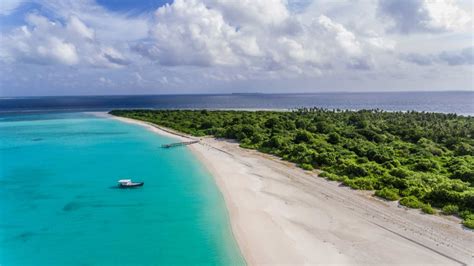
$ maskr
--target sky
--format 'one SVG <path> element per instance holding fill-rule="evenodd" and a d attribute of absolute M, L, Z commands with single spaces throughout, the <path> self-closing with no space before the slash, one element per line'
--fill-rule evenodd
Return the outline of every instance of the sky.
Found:
<path fill-rule="evenodd" d="M 0 97 L 26 96 L 66 95 L 174 94 L 255 92 L 266 93 L 321 92 L 461 90 L 474 91 L 474 2 L 469 0 L 43 0 L 0 0 Z"/>

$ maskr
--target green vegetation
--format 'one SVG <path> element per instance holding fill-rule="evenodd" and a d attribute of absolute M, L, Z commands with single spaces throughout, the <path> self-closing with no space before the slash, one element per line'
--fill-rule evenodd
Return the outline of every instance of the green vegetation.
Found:
<path fill-rule="evenodd" d="M 411 208 L 413 208 L 418 209 L 423 207 L 423 203 L 419 201 L 419 199 L 415 196 L 411 195 L 406 197 L 405 197 L 400 200 L 399 203 L 404 206 Z"/>
<path fill-rule="evenodd" d="M 307 170 L 322 169 L 321 177 L 340 182 L 355 189 L 375 190 L 377 196 L 390 200 L 401 198 L 400 204 L 414 208 L 420 208 L 427 213 L 434 211 L 431 207 L 443 208 L 443 213 L 458 215 L 463 218 L 465 226 L 472 227 L 474 220 L 474 118 L 447 114 L 416 112 L 383 112 L 378 110 L 346 111 L 333 111 L 317 109 L 301 109 L 296 111 L 288 112 L 259 111 L 255 112 L 241 111 L 210 111 L 172 110 L 154 111 L 146 110 L 112 111 L 112 114 L 150 122 L 196 136 L 212 135 L 218 137 L 238 140 L 242 147 L 252 149 L 275 155 L 292 162 Z"/>
<path fill-rule="evenodd" d="M 445 206 L 442 209 L 442 213 L 446 215 L 457 215 L 459 211 L 459 209 L 457 205 L 449 204 Z"/>
<path fill-rule="evenodd" d="M 464 226 L 471 229 L 474 229 L 474 214 L 473 214 L 468 211 L 464 211 L 459 215 L 464 219 L 463 224 Z"/>
<path fill-rule="evenodd" d="M 390 188 L 386 187 L 379 190 L 378 189 L 375 193 L 376 196 L 386 199 L 390 201 L 394 201 L 399 199 L 400 198 L 399 194 L 398 189 Z"/>
<path fill-rule="evenodd" d="M 436 214 L 436 211 L 432 208 L 430 204 L 424 204 L 421 209 L 422 209 L 423 212 L 427 214 Z"/>
<path fill-rule="evenodd" d="M 463 221 L 463 225 L 468 228 L 473 229 L 474 229 L 474 219 L 467 219 Z"/>

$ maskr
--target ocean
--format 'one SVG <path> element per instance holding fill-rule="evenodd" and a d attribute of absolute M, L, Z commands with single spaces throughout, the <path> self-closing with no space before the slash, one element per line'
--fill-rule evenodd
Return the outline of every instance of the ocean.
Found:
<path fill-rule="evenodd" d="M 462 115 L 474 115 L 474 91 L 455 91 L 453 92 L 397 92 L 363 93 L 324 93 L 302 94 L 237 94 L 193 95 L 151 95 L 129 96 L 104 96 L 48 97 L 0 98 L 0 113 L 9 112 L 50 111 L 103 111 L 120 108 L 144 108 L 167 109 L 241 109 L 290 109 L 304 107 L 316 107 L 330 109 L 347 109 L 351 110 L 370 109 L 380 109 L 388 111 L 408 111 L 412 110 L 419 111 L 449 113 L 456 113 Z"/>
<path fill-rule="evenodd" d="M 0 265 L 177 265 L 239 265 L 246 264 L 233 237 L 223 199 L 212 177 L 187 148 L 161 149 L 160 145 L 174 140 L 153 133 L 139 126 L 99 117 L 84 112 L 131 108 L 178 109 L 257 109 L 280 110 L 307 107 L 356 110 L 377 108 L 389 111 L 406 111 L 410 110 L 474 115 L 474 92 L 394 92 L 386 93 L 255 94 L 195 95 L 103 96 L 0 98 Z M 116 189 L 116 180 L 129 177 L 146 183 L 143 188 L 131 190 Z"/>
<path fill-rule="evenodd" d="M 140 126 L 79 112 L 65 113 L 4 114 L 0 118 L 0 265 L 241 265 L 245 264 L 232 234 L 223 198 L 215 184 L 213 178 L 186 147 L 167 149 L 160 148 L 161 144 L 173 142 L 170 138 L 160 136 Z M 123 177 L 146 182 L 142 188 L 126 190 L 116 188 L 117 180 Z"/>

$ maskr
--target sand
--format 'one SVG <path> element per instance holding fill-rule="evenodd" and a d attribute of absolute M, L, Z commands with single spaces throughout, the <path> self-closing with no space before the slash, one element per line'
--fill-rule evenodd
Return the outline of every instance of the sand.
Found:
<path fill-rule="evenodd" d="M 317 173 L 305 171 L 275 157 L 239 147 L 237 143 L 211 138 L 203 138 L 200 143 L 188 146 L 204 164 L 213 176 L 225 200 L 229 215 L 233 233 L 244 257 L 249 265 L 322 265 L 326 264 L 361 265 L 407 264 L 416 265 L 474 265 L 474 231 L 461 227 L 459 219 L 453 217 L 423 214 L 418 210 L 405 209 L 394 202 L 389 202 L 372 197 L 372 192 L 352 190 L 337 183 L 318 177 Z M 183 134 L 175 135 L 173 131 L 142 122 L 123 118 L 115 118 L 123 121 L 142 125 L 155 132 L 182 140 L 197 139 Z"/>

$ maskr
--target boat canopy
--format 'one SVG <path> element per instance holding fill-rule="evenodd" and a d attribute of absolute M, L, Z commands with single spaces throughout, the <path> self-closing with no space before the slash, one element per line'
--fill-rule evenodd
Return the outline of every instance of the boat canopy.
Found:
<path fill-rule="evenodd" d="M 131 183 L 131 179 L 121 179 L 123 180 L 119 180 L 118 183 Z"/>

